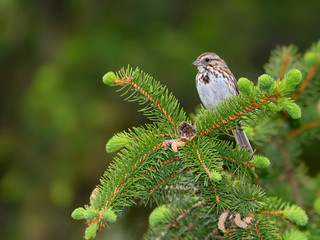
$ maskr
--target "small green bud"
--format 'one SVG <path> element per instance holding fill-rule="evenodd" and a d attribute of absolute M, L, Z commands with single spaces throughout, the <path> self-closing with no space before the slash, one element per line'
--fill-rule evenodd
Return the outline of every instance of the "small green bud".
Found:
<path fill-rule="evenodd" d="M 298 69 L 294 69 L 294 68 L 292 69 L 288 72 L 284 78 L 284 80 L 291 84 L 296 86 L 297 85 L 301 82 L 301 73 Z"/>
<path fill-rule="evenodd" d="M 77 208 L 72 212 L 71 216 L 73 219 L 80 220 L 84 219 L 84 215 L 85 209 L 81 207 L 78 208 Z"/>
<path fill-rule="evenodd" d="M 288 231 L 283 234 L 282 235 L 282 239 L 285 240 L 308 240 L 307 236 L 304 233 L 297 230 L 292 230 Z"/>
<path fill-rule="evenodd" d="M 284 79 L 278 84 L 277 89 L 280 93 L 291 93 L 301 81 L 301 73 L 299 70 L 295 69 L 291 69 L 284 77 Z"/>
<path fill-rule="evenodd" d="M 113 86 L 114 86 L 114 82 L 117 78 L 115 74 L 113 73 L 115 72 L 111 72 L 111 71 L 107 73 L 103 76 L 103 81 L 106 85 Z"/>
<path fill-rule="evenodd" d="M 275 82 L 271 76 L 267 74 L 262 74 L 258 79 L 258 87 L 267 94 L 270 95 L 274 92 L 274 90 Z"/>
<path fill-rule="evenodd" d="M 270 108 L 271 111 L 278 112 L 282 110 L 282 107 L 281 106 L 274 103 L 275 102 L 271 102 L 266 105 Z"/>
<path fill-rule="evenodd" d="M 132 139 L 125 134 L 123 133 L 118 133 L 111 138 L 106 145 L 106 150 L 108 153 L 112 153 L 120 149 L 121 149 L 132 141 Z"/>
<path fill-rule="evenodd" d="M 238 86 L 241 92 L 242 93 L 249 98 L 254 98 L 257 92 L 254 86 L 253 82 L 252 82 L 246 78 L 240 78 L 238 81 Z"/>
<path fill-rule="evenodd" d="M 314 52 L 308 52 L 304 55 L 304 59 L 307 65 L 309 66 L 313 66 L 319 64 L 319 60 L 317 54 Z"/>
<path fill-rule="evenodd" d="M 270 164 L 270 160 L 267 158 L 262 156 L 256 155 L 255 157 L 250 163 L 254 166 L 258 168 L 265 168 L 269 166 Z"/>
<path fill-rule="evenodd" d="M 283 107 L 283 109 L 287 111 L 290 116 L 294 119 L 299 119 L 301 116 L 301 108 L 295 103 L 291 99 L 287 98 L 281 98 L 277 100 L 278 104 Z"/>
<path fill-rule="evenodd" d="M 99 223 L 95 222 L 91 224 L 86 228 L 85 233 L 85 238 L 87 239 L 91 239 L 95 238 L 98 228 L 98 224 Z"/>
<path fill-rule="evenodd" d="M 84 213 L 84 217 L 86 220 L 90 220 L 94 218 L 94 217 L 98 215 L 98 210 L 91 208 L 89 208 L 85 210 Z"/>
<path fill-rule="evenodd" d="M 103 218 L 107 221 L 111 223 L 114 223 L 117 219 L 117 217 L 115 213 L 112 209 L 108 208 L 106 209 L 102 212 Z"/>
<path fill-rule="evenodd" d="M 222 175 L 218 172 L 214 170 L 213 170 L 209 172 L 211 173 L 210 174 L 213 182 L 218 182 L 222 179 Z"/>
<path fill-rule="evenodd" d="M 308 221 L 308 217 L 303 209 L 302 209 L 298 206 L 297 205 L 293 205 L 293 206 L 285 208 L 283 211 L 283 215 L 288 219 L 294 222 L 298 225 L 306 225 Z"/>
<path fill-rule="evenodd" d="M 320 214 L 320 197 L 317 197 L 319 198 L 315 198 L 317 199 L 315 200 L 313 206 L 315 211 L 319 216 Z"/>
<path fill-rule="evenodd" d="M 172 217 L 173 215 L 173 213 L 171 209 L 166 205 L 161 205 L 153 210 L 149 217 L 149 224 L 153 227 L 157 226 L 158 225 L 164 221 L 166 217 Z"/>

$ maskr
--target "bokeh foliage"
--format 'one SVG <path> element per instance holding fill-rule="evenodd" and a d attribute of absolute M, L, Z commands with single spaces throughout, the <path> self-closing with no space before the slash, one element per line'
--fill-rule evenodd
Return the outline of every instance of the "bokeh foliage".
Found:
<path fill-rule="evenodd" d="M 136 106 L 122 101 L 110 90 L 106 92 L 100 77 L 108 70 L 119 68 L 128 64 L 140 66 L 172 90 L 187 112 L 191 112 L 200 102 L 194 86 L 194 76 L 196 71 L 190 64 L 200 53 L 210 50 L 215 51 L 224 58 L 237 78 L 244 76 L 255 80 L 263 71 L 262 67 L 269 57 L 269 53 L 276 45 L 295 44 L 303 50 L 319 38 L 318 15 L 320 1 L 271 1 L 267 3 L 253 0 L 238 2 L 229 0 L 219 1 L 169 1 L 129 1 L 83 1 L 67 0 L 63 1 L 47 0 L 42 1 L 0 0 L 0 68 L 1 72 L 0 93 L 0 179 L 1 239 L 81 239 L 83 227 L 69 217 L 73 207 L 85 204 L 98 178 L 106 168 L 111 157 L 104 152 L 105 143 L 115 133 L 132 126 L 138 126 L 147 120 L 136 113 Z M 310 146 L 307 154 L 303 155 L 314 175 L 319 169 L 314 156 L 320 150 Z M 142 216 L 120 224 L 129 224 L 135 228 L 144 227 L 136 223 L 144 215 L 137 211 Z M 129 229 L 124 233 L 139 237 Z M 113 238 L 125 239 L 124 235 Z"/>

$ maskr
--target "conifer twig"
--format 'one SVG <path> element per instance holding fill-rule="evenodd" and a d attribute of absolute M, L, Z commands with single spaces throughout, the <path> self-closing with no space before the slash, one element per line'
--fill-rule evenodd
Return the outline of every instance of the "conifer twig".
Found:
<path fill-rule="evenodd" d="M 312 66 L 310 69 L 310 70 L 304 80 L 299 87 L 298 90 L 297 90 L 292 98 L 293 100 L 297 100 L 311 81 L 317 72 L 319 68 L 319 65 L 315 66 Z"/>
<path fill-rule="evenodd" d="M 258 225 L 259 220 L 258 220 L 255 222 L 254 229 L 256 232 L 257 236 L 259 240 L 263 240 L 262 239 L 259 229 L 257 225 Z"/>
<path fill-rule="evenodd" d="M 181 159 L 180 157 L 176 157 L 174 158 L 168 159 L 164 161 L 160 164 L 157 166 L 159 167 L 163 166 L 167 164 L 172 163 L 172 162 L 181 160 Z M 150 172 L 151 171 L 147 170 L 146 171 L 141 174 L 144 175 Z M 151 170 L 155 170 L 156 168 L 155 166 L 151 168 Z"/>
<path fill-rule="evenodd" d="M 183 171 L 174 173 L 170 176 L 163 180 L 152 189 L 150 190 L 149 195 L 153 194 L 158 188 L 166 182 L 180 174 L 185 173 L 190 171 L 190 169 L 184 169 Z"/>
<path fill-rule="evenodd" d="M 320 121 L 316 121 L 308 123 L 304 125 L 303 125 L 300 127 L 296 129 L 295 129 L 286 135 L 286 139 L 289 140 L 302 132 L 308 129 L 315 127 L 319 127 L 320 125 Z"/>
<path fill-rule="evenodd" d="M 270 96 L 264 95 L 264 98 L 262 99 L 258 102 L 250 102 L 250 105 L 236 113 L 224 119 L 217 119 L 217 124 L 215 124 L 201 131 L 198 136 L 201 137 L 207 135 L 216 129 L 223 126 L 223 125 L 227 124 L 231 121 L 236 119 L 250 112 L 252 112 L 259 107 L 264 104 L 272 101 L 273 102 L 278 98 L 281 96 L 276 93 Z"/>
<path fill-rule="evenodd" d="M 283 60 L 279 76 L 280 80 L 282 80 L 284 76 L 288 65 L 292 58 L 291 55 L 290 55 L 288 50 L 286 50 L 286 52 L 283 58 Z"/>
<path fill-rule="evenodd" d="M 157 107 L 169 121 L 172 125 L 175 125 L 175 123 L 171 117 L 163 107 L 147 92 L 135 83 L 132 78 L 124 78 L 124 79 L 116 81 L 115 80 L 115 84 L 119 84 L 123 86 L 128 84 L 132 86 L 138 91 L 147 99 L 151 102 L 153 103 L 153 105 Z"/>
<path fill-rule="evenodd" d="M 237 160 L 232 158 L 220 155 L 219 157 L 223 159 L 225 159 L 233 162 L 238 164 L 242 164 L 246 166 L 251 168 L 253 170 L 256 168 L 251 164 L 250 163 L 237 161 Z"/>
<path fill-rule="evenodd" d="M 260 211 L 256 213 L 263 214 L 278 215 L 282 216 L 283 214 L 283 210 L 278 210 L 280 211 Z"/>
<path fill-rule="evenodd" d="M 206 166 L 202 160 L 199 152 L 197 148 L 196 152 L 197 150 L 197 155 L 198 159 L 203 167 L 210 180 L 212 184 L 212 186 L 214 190 L 215 197 L 217 202 L 220 202 L 220 199 L 217 193 L 217 190 L 214 184 L 213 183 L 210 171 L 209 170 Z"/>
<path fill-rule="evenodd" d="M 111 204 L 112 200 L 116 197 L 116 195 L 125 183 L 127 178 L 128 178 L 129 174 L 127 173 L 125 173 L 123 178 L 122 183 L 114 188 L 113 193 L 110 199 L 106 201 L 105 206 L 106 207 L 107 207 Z M 137 168 L 139 164 L 143 163 L 147 156 L 147 153 L 144 154 L 144 155 L 137 160 L 132 168 L 132 171 L 134 171 L 134 168 Z M 161 148 L 162 144 L 161 142 L 160 144 L 159 144 L 153 148 L 151 152 L 155 152 L 157 149 Z"/>

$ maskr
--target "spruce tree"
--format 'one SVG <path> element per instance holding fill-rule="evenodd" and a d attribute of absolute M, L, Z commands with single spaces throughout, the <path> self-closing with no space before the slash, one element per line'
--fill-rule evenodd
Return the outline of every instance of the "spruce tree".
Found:
<path fill-rule="evenodd" d="M 108 72 L 103 78 L 103 82 L 110 86 L 119 87 L 127 101 L 138 102 L 142 112 L 152 123 L 115 134 L 107 143 L 106 148 L 107 153 L 118 152 L 112 163 L 100 179 L 100 183 L 92 192 L 89 205 L 75 209 L 72 214 L 73 219 L 84 219 L 88 225 L 85 231 L 85 239 L 93 239 L 100 228 L 115 222 L 123 210 L 138 202 L 156 206 L 149 217 L 149 229 L 143 238 L 148 239 L 305 239 L 315 239 L 319 234 L 320 197 L 319 193 L 320 177 L 312 178 L 300 167 L 301 145 L 318 137 L 320 132 L 319 112 L 317 110 L 320 86 L 320 41 L 314 45 L 302 56 L 297 52 L 297 48 L 293 46 L 277 48 L 272 54 L 269 62 L 265 67 L 266 73 L 259 77 L 256 86 L 246 78 L 239 78 L 238 85 L 241 93 L 222 102 L 212 110 L 206 110 L 202 105 L 197 111 L 194 117 L 189 117 L 181 107 L 178 101 L 166 87 L 138 68 L 125 67 L 116 73 Z M 245 147 L 240 148 L 231 140 L 222 136 L 230 136 L 230 130 L 236 127 L 240 120 L 257 151 L 250 155 Z M 308 181 L 312 186 L 304 190 L 300 188 L 302 181 Z M 303 208 L 308 210 L 310 220 L 308 225 L 308 217 Z M 284 174 L 283 184 L 278 182 Z"/>

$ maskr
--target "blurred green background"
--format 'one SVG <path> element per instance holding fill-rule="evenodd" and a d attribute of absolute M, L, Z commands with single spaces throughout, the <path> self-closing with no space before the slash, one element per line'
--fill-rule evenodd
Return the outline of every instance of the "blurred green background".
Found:
<path fill-rule="evenodd" d="M 261 1 L 239 1 L 223 0 L 219 1 L 163 0 L 78 1 L 74 0 L 61 1 L 53 0 L 0 0 L 0 50 L 1 72 L 0 95 L 1 106 L 0 111 L 0 227 L 1 239 L 82 239 L 85 227 L 84 222 L 72 220 L 70 214 L 74 208 L 87 204 L 91 192 L 113 157 L 105 152 L 105 144 L 114 133 L 146 122 L 145 118 L 136 112 L 138 106 L 123 101 L 119 95 L 102 83 L 102 77 L 106 71 L 115 71 L 126 65 L 139 66 L 167 86 L 181 102 L 182 106 L 190 113 L 200 102 L 196 91 L 194 79 L 197 70 L 190 65 L 203 51 L 214 51 L 224 58 L 237 78 L 244 76 L 254 81 L 262 73 L 271 51 L 278 45 L 296 44 L 303 51 L 320 38 L 319 17 L 320 1 L 277 0 Z M 138 207 L 127 211 L 126 215 L 108 231 L 104 230 L 96 239 L 140 239 L 137 229 L 144 229 L 146 220 L 143 208 Z"/>

